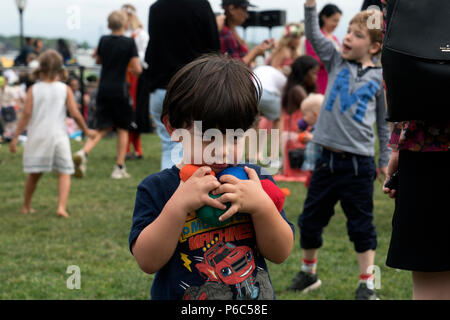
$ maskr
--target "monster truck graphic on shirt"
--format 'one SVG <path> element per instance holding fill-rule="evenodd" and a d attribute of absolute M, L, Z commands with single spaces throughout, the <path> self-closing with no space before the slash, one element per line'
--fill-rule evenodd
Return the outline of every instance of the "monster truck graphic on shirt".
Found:
<path fill-rule="evenodd" d="M 205 278 L 207 282 L 217 282 L 222 284 L 235 286 L 237 293 L 237 299 L 257 299 L 259 292 L 259 288 L 254 285 L 254 280 L 252 274 L 255 269 L 255 263 L 252 250 L 248 247 L 244 246 L 237 247 L 230 243 L 226 243 L 219 241 L 206 251 L 204 255 L 204 262 L 195 265 L 200 274 Z"/>

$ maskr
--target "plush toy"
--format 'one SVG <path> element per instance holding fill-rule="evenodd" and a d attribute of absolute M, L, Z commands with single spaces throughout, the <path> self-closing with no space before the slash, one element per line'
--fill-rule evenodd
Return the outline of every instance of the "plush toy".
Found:
<path fill-rule="evenodd" d="M 197 210 L 197 215 L 202 221 L 211 226 L 218 226 L 225 225 L 229 219 L 223 221 L 219 221 L 219 217 L 225 213 L 230 208 L 231 204 L 228 203 L 225 210 L 214 208 L 209 206 L 205 206 Z M 271 181 L 267 179 L 263 179 L 261 182 L 263 188 L 273 201 L 279 211 L 281 211 L 284 203 L 285 197 L 283 192 Z M 224 175 L 228 174 L 236 177 L 242 180 L 248 180 L 248 177 L 243 167 L 229 167 L 217 174 L 217 179 Z M 185 165 L 180 171 L 180 178 L 186 182 L 199 167 L 194 165 Z M 222 195 L 214 195 L 209 192 L 209 196 L 214 199 L 218 198 Z M 212 170 L 210 174 L 215 175 Z"/>
<path fill-rule="evenodd" d="M 248 180 L 248 176 L 245 171 L 243 167 L 239 167 L 235 166 L 237 167 L 228 167 L 222 171 L 217 175 L 217 179 L 220 179 L 224 175 L 231 175 L 241 180 Z"/>
<path fill-rule="evenodd" d="M 226 225 L 227 221 L 220 222 L 218 218 L 223 214 L 229 209 L 230 205 L 228 204 L 226 209 L 223 210 L 208 206 L 205 206 L 196 211 L 197 215 L 202 221 L 211 226 L 217 226 Z M 183 167 L 180 171 L 180 179 L 185 182 L 195 173 L 199 166 L 188 164 Z M 211 193 L 209 193 L 209 196 L 214 199 L 219 198 L 221 195 L 214 195 Z M 216 176 L 214 171 L 211 171 L 211 175 Z"/>

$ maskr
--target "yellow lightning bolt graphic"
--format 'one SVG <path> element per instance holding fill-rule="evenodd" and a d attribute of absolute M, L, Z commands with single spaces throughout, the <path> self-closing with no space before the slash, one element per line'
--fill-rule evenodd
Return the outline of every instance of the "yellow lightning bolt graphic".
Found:
<path fill-rule="evenodd" d="M 181 260 L 184 261 L 184 265 L 182 266 L 185 266 L 191 273 L 192 271 L 190 267 L 191 262 L 192 263 L 188 258 L 188 256 L 186 254 L 180 253 L 181 257 Z"/>

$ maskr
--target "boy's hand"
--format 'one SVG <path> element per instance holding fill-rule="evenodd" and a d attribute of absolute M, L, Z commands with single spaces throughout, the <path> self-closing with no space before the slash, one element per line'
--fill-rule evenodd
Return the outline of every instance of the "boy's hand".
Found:
<path fill-rule="evenodd" d="M 227 207 L 217 199 L 212 199 L 208 193 L 217 188 L 221 185 L 215 176 L 211 175 L 211 168 L 206 166 L 205 166 L 198 169 L 186 182 L 180 181 L 180 184 L 176 192 L 178 201 L 183 209 L 183 212 L 190 213 L 195 211 L 201 208 L 205 205 L 224 210 Z"/>
<path fill-rule="evenodd" d="M 242 180 L 230 175 L 225 175 L 220 178 L 220 180 L 223 184 L 214 191 L 213 194 L 224 194 L 217 199 L 223 203 L 232 203 L 229 209 L 218 220 L 223 221 L 229 218 L 238 212 L 252 214 L 256 212 L 259 212 L 269 205 L 273 202 L 262 187 L 260 180 L 255 170 L 244 166 L 245 171 L 250 179 L 248 180 Z"/>

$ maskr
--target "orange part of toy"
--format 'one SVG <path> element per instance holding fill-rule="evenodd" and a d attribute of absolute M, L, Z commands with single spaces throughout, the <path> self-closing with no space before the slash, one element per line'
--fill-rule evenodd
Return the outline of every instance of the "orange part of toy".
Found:
<path fill-rule="evenodd" d="M 302 142 L 300 143 L 305 143 L 305 138 L 307 134 L 307 131 L 306 131 L 299 133 L 298 137 L 298 141 Z"/>
<path fill-rule="evenodd" d="M 290 196 L 291 192 L 290 193 L 290 189 L 286 188 L 281 188 L 281 190 L 286 197 Z"/>
<path fill-rule="evenodd" d="M 196 165 L 188 164 L 187 163 L 180 171 L 180 177 L 183 182 L 187 181 L 200 167 Z M 214 177 L 215 176 L 215 172 L 211 170 L 210 175 L 211 173 Z"/>

